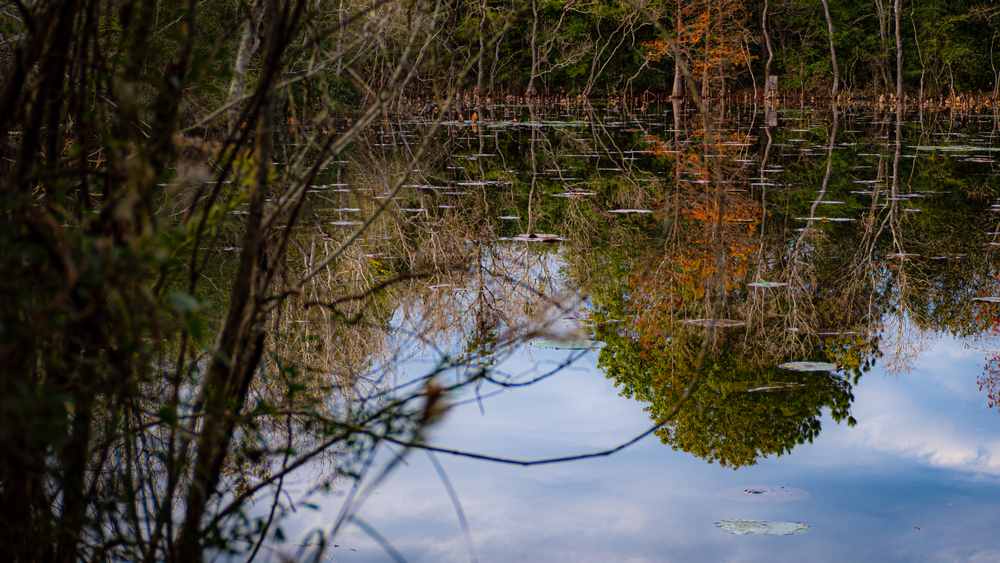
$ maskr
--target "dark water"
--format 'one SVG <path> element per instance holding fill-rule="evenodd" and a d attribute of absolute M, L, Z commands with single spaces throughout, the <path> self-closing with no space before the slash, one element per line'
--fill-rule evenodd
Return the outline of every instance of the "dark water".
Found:
<path fill-rule="evenodd" d="M 381 328 L 349 334 L 342 355 L 325 361 L 363 372 L 372 392 L 401 389 L 447 359 L 490 370 L 492 380 L 463 390 L 428 442 L 443 448 L 514 460 L 535 460 L 607 450 L 652 430 L 652 434 L 611 456 L 527 467 L 438 453 L 447 485 L 425 452 L 414 451 L 381 482 L 372 468 L 361 485 L 374 483 L 357 514 L 364 523 L 343 528 L 323 557 L 338 561 L 386 561 L 397 555 L 418 561 L 1000 561 L 1000 414 L 989 397 L 1000 369 L 1000 306 L 980 299 L 1000 295 L 1000 274 L 991 263 L 998 241 L 997 120 L 992 115 L 896 114 L 892 108 L 795 109 L 713 108 L 709 135 L 697 110 L 674 107 L 568 107 L 496 107 L 442 126 L 393 203 L 352 250 L 356 276 L 435 264 L 443 273 L 399 286 L 375 308 Z M 310 219 L 326 234 L 312 245 L 341 241 L 392 188 L 393 174 L 403 171 L 431 124 L 417 120 L 384 123 L 311 198 Z M 313 530 L 329 530 L 353 484 L 343 479 L 334 493 L 308 494 L 323 469 L 312 468 L 289 492 L 291 501 L 308 496 L 319 508 L 288 512 L 283 528 L 289 540 L 270 553 L 295 553 Z M 376 468 L 400 452 L 387 446 Z M 789 369 L 805 361 L 822 363 L 808 371 Z M 691 397 L 672 412 L 687 389 Z"/>

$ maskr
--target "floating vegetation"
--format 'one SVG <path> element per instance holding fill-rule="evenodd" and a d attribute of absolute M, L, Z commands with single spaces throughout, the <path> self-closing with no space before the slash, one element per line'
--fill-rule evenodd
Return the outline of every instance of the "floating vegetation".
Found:
<path fill-rule="evenodd" d="M 468 181 L 456 182 L 456 186 L 471 187 L 469 186 L 478 187 L 494 185 L 506 185 L 512 183 L 510 182 L 495 180 L 491 180 L 489 181 Z"/>
<path fill-rule="evenodd" d="M 756 486 L 748 488 L 729 488 L 717 490 L 717 496 L 728 499 L 749 502 L 780 503 L 794 501 L 804 500 L 810 497 L 809 493 L 803 490 L 782 486 Z"/>
<path fill-rule="evenodd" d="M 767 392 L 801 388 L 805 385 L 795 382 L 776 382 L 754 381 L 734 381 L 730 382 L 723 382 L 716 385 L 715 389 L 725 390 L 733 392 L 744 392 L 748 393 L 755 392 Z"/>
<path fill-rule="evenodd" d="M 679 321 L 683 324 L 691 326 L 707 327 L 711 326 L 723 328 L 732 328 L 745 326 L 746 322 L 742 321 L 730 319 L 710 319 L 701 318 L 697 319 L 687 319 Z"/>
<path fill-rule="evenodd" d="M 803 523 L 750 520 L 724 520 L 715 523 L 716 527 L 733 534 L 740 535 L 778 535 L 783 536 L 804 534 L 809 531 L 809 526 Z"/>
<path fill-rule="evenodd" d="M 839 217 L 797 217 L 796 220 L 809 221 L 832 222 L 854 222 L 857 220 L 853 218 Z"/>
<path fill-rule="evenodd" d="M 762 281 L 757 281 L 748 284 L 748 287 L 761 288 L 771 288 L 788 286 L 790 284 L 786 282 Z"/>
<path fill-rule="evenodd" d="M 531 345 L 542 348 L 575 350 L 594 350 L 602 348 L 606 346 L 605 341 L 583 340 L 542 340 L 530 342 Z"/>
<path fill-rule="evenodd" d="M 553 234 L 539 233 L 527 233 L 525 234 L 519 234 L 513 237 L 502 238 L 499 240 L 508 241 L 531 242 L 540 242 L 551 243 L 563 241 L 563 238 Z"/>
<path fill-rule="evenodd" d="M 802 372 L 819 372 L 824 371 L 829 372 L 836 371 L 838 368 L 837 364 L 825 362 L 801 361 L 794 362 L 789 362 L 781 364 L 778 367 L 786 370 Z"/>

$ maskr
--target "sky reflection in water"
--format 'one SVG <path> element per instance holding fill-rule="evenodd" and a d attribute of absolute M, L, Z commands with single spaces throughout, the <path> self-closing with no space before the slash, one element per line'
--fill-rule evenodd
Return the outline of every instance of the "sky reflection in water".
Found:
<path fill-rule="evenodd" d="M 940 189 L 989 183 L 996 174 L 983 163 L 945 165 L 941 155 L 909 159 L 929 137 L 884 144 L 892 131 L 878 129 L 869 150 L 899 148 L 895 155 L 817 151 L 837 168 L 824 201 L 831 168 L 802 162 L 804 154 L 779 138 L 796 131 L 758 130 L 763 153 L 758 174 L 731 160 L 733 178 L 753 189 L 726 188 L 732 213 L 724 232 L 730 247 L 732 287 L 724 315 L 758 322 L 746 328 L 743 351 L 723 346 L 704 371 L 703 404 L 688 403 L 681 447 L 722 436 L 706 452 L 739 466 L 764 453 L 792 449 L 787 455 L 765 457 L 735 471 L 673 449 L 653 435 L 614 456 L 527 468 L 438 454 L 463 505 L 478 561 L 818 561 L 1000 561 L 1000 541 L 995 531 L 1000 505 L 1000 415 L 977 385 L 987 354 L 972 347 L 985 345 L 921 330 L 889 312 L 903 310 L 922 316 L 921 324 L 970 335 L 996 325 L 996 310 L 970 300 L 997 290 L 977 225 L 993 225 L 984 199 Z M 644 134 L 637 142 L 657 153 L 645 164 L 671 172 L 687 240 L 668 260 L 654 251 L 660 239 L 634 235 L 659 224 L 596 222 L 588 226 L 618 242 L 596 253 L 585 235 L 571 236 L 574 222 L 629 203 L 603 201 L 646 179 L 637 166 L 634 179 L 589 200 L 572 199 L 575 216 L 561 213 L 571 205 L 558 197 L 566 186 L 534 169 L 541 127 L 509 132 L 520 140 L 502 142 L 513 162 L 532 162 L 531 189 L 547 187 L 539 205 L 551 216 L 526 230 L 568 235 L 555 252 L 534 251 L 539 242 L 484 245 L 487 257 L 467 279 L 451 279 L 395 312 L 396 345 L 408 346 L 400 333 L 425 335 L 423 308 L 439 312 L 435 346 L 461 351 L 479 336 L 528 320 L 532 281 L 544 282 L 537 292 L 553 296 L 574 286 L 573 275 L 591 283 L 579 313 L 598 312 L 601 319 L 629 317 L 619 333 L 595 331 L 608 347 L 586 353 L 524 345 L 495 368 L 525 378 L 540 375 L 572 354 L 581 356 L 572 366 L 536 384 L 488 396 L 496 389 L 484 384 L 482 410 L 469 388 L 430 440 L 437 446 L 510 458 L 537 459 L 598 451 L 626 441 L 651 427 L 647 404 L 623 396 L 613 377 L 655 398 L 664 413 L 694 371 L 694 361 L 677 350 L 699 340 L 700 329 L 682 326 L 683 320 L 711 314 L 696 307 L 714 274 L 709 257 L 712 219 L 715 188 L 699 193 L 707 169 L 689 170 L 699 158 L 668 160 L 688 139 L 669 142 L 667 117 L 651 116 L 646 126 L 665 135 Z M 357 513 L 410 562 L 462 562 L 472 560 L 450 497 L 425 452 L 413 451 Z M 801 338 L 807 326 L 869 335 L 855 339 L 825 339 L 823 360 L 864 365 L 876 350 L 886 355 L 850 387 L 836 377 L 784 372 L 774 366 L 781 361 L 814 360 L 818 338 Z M 344 500 L 343 494 L 313 497 L 320 510 L 300 509 L 283 523 L 292 554 L 313 530 L 330 530 Z M 341 530 L 325 559 L 339 561 L 389 561 L 389 553 L 356 525 Z M 715 525 L 724 520 L 805 523 L 809 532 L 790 536 L 731 534 Z M 809 117 L 814 142 L 836 145 L 854 140 L 860 116 L 845 118 L 840 127 Z M 719 491 L 785 487 L 803 490 L 809 497 L 780 503 L 741 501 Z M 479 320 L 474 295 L 511 317 L 464 341 Z M 411 359 L 397 373 L 400 382 L 429 373 L 439 359 L 410 348 Z M 857 217 L 878 217 L 864 228 L 832 216 L 851 207 Z M 764 279 L 793 281 L 795 287 L 743 288 L 739 284 Z M 905 263 L 895 252 L 901 240 L 927 258 Z M 786 165 L 804 168 L 783 184 L 769 181 Z M 833 421 L 829 404 L 858 420 L 855 427 Z M 822 429 L 811 443 L 794 444 L 810 437 L 820 404 Z M 749 146 L 749 130 L 732 132 L 733 146 Z M 513 237 L 526 228 L 519 223 L 496 231 Z M 764 396 L 738 390 L 787 386 Z M 801 216 L 815 217 L 808 235 L 801 234 Z M 504 276 L 476 278 L 496 265 Z M 453 152 L 477 140 L 458 137 Z M 515 174 L 526 191 L 529 169 Z M 714 427 L 702 418 L 731 417 Z M 505 290 L 504 279 L 528 281 Z M 303 481 L 290 497 L 299 497 L 309 486 Z M 753 359 L 756 346 L 768 360 Z M 632 302 L 613 303 L 622 294 Z"/>
<path fill-rule="evenodd" d="M 479 561 L 994 561 L 1000 559 L 1000 539 L 994 531 L 1000 502 L 1000 436 L 997 411 L 987 410 L 984 394 L 976 386 L 984 355 L 947 336 L 931 339 L 915 371 L 893 378 L 876 367 L 857 383 L 852 411 L 859 424 L 854 429 L 824 417 L 822 431 L 815 443 L 796 446 L 792 455 L 760 459 L 757 465 L 733 471 L 669 448 L 653 436 L 614 456 L 549 466 L 524 468 L 439 455 L 466 513 Z M 577 453 L 621 443 L 651 424 L 640 403 L 620 397 L 613 385 L 596 367 L 596 351 L 581 357 L 572 368 L 529 388 L 506 392 L 484 400 L 485 416 L 474 402 L 457 407 L 434 435 L 435 444 L 503 456 L 531 458 Z M 469 561 L 469 555 L 449 496 L 425 454 L 417 452 L 369 500 L 359 513 L 411 561 Z M 786 537 L 733 535 L 716 528 L 715 522 L 726 519 L 804 522 L 811 528 L 807 534 Z M 358 529 L 351 526 L 326 553 L 336 561 L 388 561 L 386 553 Z M 795 487 L 811 494 L 806 500 L 778 503 L 744 502 L 720 497 L 719 490 L 770 485 Z M 343 498 L 324 498 L 321 512 L 300 511 L 287 528 L 328 527 Z M 502 367 L 515 373 L 540 360 L 560 361 L 568 352 L 526 347 Z"/>

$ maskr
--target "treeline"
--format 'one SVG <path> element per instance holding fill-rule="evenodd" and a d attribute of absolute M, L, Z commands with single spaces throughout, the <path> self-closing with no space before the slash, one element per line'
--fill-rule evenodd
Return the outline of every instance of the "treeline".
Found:
<path fill-rule="evenodd" d="M 651 90 L 682 94 L 677 85 L 673 49 L 663 35 L 675 41 L 703 96 L 714 97 L 736 89 L 749 89 L 763 95 L 766 71 L 779 76 L 780 88 L 812 92 L 830 92 L 834 73 L 829 30 L 833 29 L 833 47 L 839 68 L 841 93 L 853 96 L 875 96 L 896 92 L 897 14 L 904 90 L 912 97 L 948 96 L 973 90 L 997 95 L 997 63 L 994 54 L 999 8 L 982 0 L 828 0 L 829 22 L 821 0 L 685 0 L 663 1 L 573 0 L 553 1 L 533 0 L 519 3 L 489 1 L 465 3 L 454 8 L 443 50 L 460 58 L 465 33 L 506 33 L 475 68 L 477 88 L 519 93 L 605 94 Z"/>
<path fill-rule="evenodd" d="M 325 73 L 327 98 L 312 101 L 328 107 L 374 99 L 376 91 L 392 80 L 391 72 L 402 60 L 411 74 L 404 91 L 412 99 L 455 89 L 490 97 L 541 94 L 552 96 L 602 96 L 648 92 L 685 95 L 672 41 L 702 96 L 712 98 L 737 90 L 763 97 L 767 75 L 777 75 L 780 90 L 829 95 L 837 68 L 840 96 L 870 98 L 897 93 L 897 73 L 909 98 L 951 97 L 965 93 L 996 97 L 1000 88 L 996 40 L 1000 27 L 1000 8 L 984 0 L 508 0 L 383 0 L 372 3 L 355 0 L 320 0 L 315 16 L 295 31 L 303 48 L 298 57 L 290 52 L 284 61 L 288 77 Z M 185 89 L 187 114 L 204 116 L 255 82 L 267 16 L 259 1 L 208 0 L 197 5 L 194 24 L 196 63 Z M 109 66 L 142 64 L 155 76 L 175 55 L 184 4 L 164 1 L 146 3 L 155 17 L 136 30 L 122 25 L 119 2 L 103 2 L 94 45 L 110 57 Z M 16 71 L 14 53 L 33 25 L 15 3 L 1 7 L 0 67 L 8 74 Z M 134 33 L 150 34 L 144 53 L 124 52 Z M 316 45 L 326 54 L 324 61 L 306 55 Z"/>

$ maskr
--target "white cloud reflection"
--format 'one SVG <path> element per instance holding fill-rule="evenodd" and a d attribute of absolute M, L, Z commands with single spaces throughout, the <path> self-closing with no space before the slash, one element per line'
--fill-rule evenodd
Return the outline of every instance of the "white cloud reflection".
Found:
<path fill-rule="evenodd" d="M 919 562 L 1000 560 L 1000 540 L 995 531 L 1000 505 L 1000 486 L 995 478 L 976 479 L 982 475 L 1000 476 L 1000 413 L 985 409 L 985 396 L 974 387 L 982 357 L 945 338 L 930 342 L 919 368 L 896 379 L 873 371 L 862 378 L 855 390 L 854 416 L 860 421 L 853 429 L 825 418 L 819 439 L 779 458 L 770 458 L 735 472 L 661 445 L 654 437 L 610 458 L 526 469 L 439 455 L 462 502 L 480 562 L 758 562 Z M 622 442 L 650 424 L 641 404 L 620 397 L 589 360 L 580 362 L 592 369 L 564 372 L 534 387 L 492 397 L 485 402 L 485 418 L 475 403 L 456 409 L 436 435 L 436 442 L 446 446 L 526 458 L 586 451 Z M 424 454 L 418 452 L 367 501 L 360 514 L 412 562 L 465 562 L 470 560 L 455 511 L 441 482 Z M 795 537 L 733 536 L 715 528 L 722 518 L 806 522 L 811 532 Z M 720 488 L 787 484 L 812 493 L 807 500 L 779 504 L 743 503 L 717 497 Z M 387 561 L 391 558 L 355 526 L 341 534 L 327 559 L 345 563 Z M 344 497 L 326 497 L 319 513 L 300 512 L 290 529 L 328 528 Z M 532 362 L 546 357 L 533 350 Z"/>
<path fill-rule="evenodd" d="M 920 361 L 921 368 L 897 378 L 886 376 L 876 370 L 862 378 L 855 392 L 856 400 L 851 410 L 859 423 L 855 428 L 834 430 L 844 447 L 892 454 L 916 460 L 929 466 L 1000 476 L 1000 413 L 988 409 L 985 393 L 978 390 L 977 377 L 982 371 L 983 353 L 963 348 L 959 342 L 944 337 L 936 340 Z"/>

